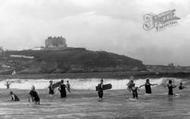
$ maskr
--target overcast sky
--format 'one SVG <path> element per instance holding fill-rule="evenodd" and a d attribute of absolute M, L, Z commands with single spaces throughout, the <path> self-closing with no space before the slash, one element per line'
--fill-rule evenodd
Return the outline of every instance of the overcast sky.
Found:
<path fill-rule="evenodd" d="M 116 53 L 121 54 L 142 60 L 146 64 L 167 64 L 171 62 L 180 65 L 190 65 L 190 1 L 188 0 L 0 0 L 0 45 L 6 49 L 26 49 L 40 46 L 44 46 L 44 40 L 49 36 L 64 36 L 67 40 L 68 46 L 75 47 L 84 47 L 91 50 L 103 50 Z M 143 22 L 143 15 L 150 13 L 158 14 L 165 11 L 175 9 L 176 9 L 176 16 L 181 18 L 177 25 L 165 29 L 159 32 L 154 30 L 146 31 L 142 28 Z"/>

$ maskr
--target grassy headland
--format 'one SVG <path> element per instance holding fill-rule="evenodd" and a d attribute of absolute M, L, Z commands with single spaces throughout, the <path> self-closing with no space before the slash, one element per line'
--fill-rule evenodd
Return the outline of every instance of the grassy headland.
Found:
<path fill-rule="evenodd" d="M 44 78 L 42 79 L 69 78 L 113 78 L 118 79 L 128 78 L 133 75 L 135 78 L 144 78 L 173 77 L 177 77 L 184 78 L 190 76 L 190 67 L 182 67 L 155 65 L 144 65 L 140 60 L 128 57 L 129 56 L 120 55 L 108 52 L 102 51 L 91 51 L 84 48 L 68 48 L 61 50 L 33 50 L 11 51 L 5 51 L 0 58 L 0 79 L 11 78 L 33 79 L 37 79 Z M 10 75 L 15 70 L 17 75 Z"/>

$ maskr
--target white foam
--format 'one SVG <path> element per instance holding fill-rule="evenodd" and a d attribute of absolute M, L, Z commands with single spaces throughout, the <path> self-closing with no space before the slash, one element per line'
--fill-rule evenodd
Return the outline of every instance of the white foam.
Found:
<path fill-rule="evenodd" d="M 28 80 L 22 79 L 8 79 L 10 80 L 6 80 L 0 81 L 0 88 L 6 88 L 6 83 L 7 81 L 11 81 L 11 83 L 10 88 L 19 89 L 32 89 L 30 88 L 34 85 L 36 88 L 37 89 L 45 89 L 48 87 L 50 79 L 26 79 Z M 95 88 L 98 84 L 100 81 L 101 80 L 96 78 L 92 78 L 90 79 L 65 79 L 64 78 L 65 84 L 67 80 L 69 80 L 72 89 L 82 89 L 95 90 Z M 129 79 L 124 79 L 120 80 L 116 79 L 104 79 L 104 84 L 112 83 L 112 89 L 116 90 L 121 89 L 125 89 L 127 88 L 127 84 L 129 81 Z M 157 84 L 159 85 L 164 83 L 165 85 L 169 79 L 173 80 L 175 84 L 178 84 L 181 80 L 182 79 L 170 78 L 159 78 L 155 79 L 150 79 L 150 82 L 153 84 Z M 137 87 L 138 86 L 142 85 L 145 83 L 146 79 L 137 79 L 139 80 L 134 80 L 134 81 Z M 54 79 L 53 82 L 57 82 L 61 80 L 62 79 Z"/>

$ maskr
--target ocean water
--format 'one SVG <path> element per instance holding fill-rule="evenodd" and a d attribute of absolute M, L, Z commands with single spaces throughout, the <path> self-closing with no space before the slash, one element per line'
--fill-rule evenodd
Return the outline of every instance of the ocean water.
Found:
<path fill-rule="evenodd" d="M 37 89 L 45 89 L 49 86 L 49 82 L 51 79 L 15 79 L 8 79 L 0 81 L 0 88 L 4 89 L 5 87 L 6 89 L 6 83 L 7 81 L 11 82 L 10 87 L 10 88 L 15 89 L 32 89 L 30 88 L 34 85 L 36 88 Z M 70 82 L 71 86 L 72 89 L 87 90 L 95 90 L 95 88 L 98 84 L 100 81 L 101 80 L 96 78 L 92 78 L 90 79 L 65 79 L 64 78 L 65 84 L 67 80 L 68 81 Z M 112 83 L 112 89 L 114 90 L 125 89 L 127 88 L 127 84 L 129 81 L 129 79 L 121 79 L 123 80 L 115 79 L 104 79 L 104 84 Z M 180 83 L 182 79 L 172 78 L 156 78 L 154 79 L 150 79 L 150 81 L 152 84 L 156 84 L 160 85 L 163 84 L 163 85 L 167 84 L 168 80 L 173 80 L 174 84 L 178 84 Z M 139 80 L 134 80 L 134 81 L 137 87 L 138 86 L 142 85 L 145 83 L 146 79 L 137 79 Z M 59 81 L 62 79 L 52 79 L 52 80 L 54 83 Z"/>
<path fill-rule="evenodd" d="M 128 87 L 126 85 L 129 81 L 129 79 L 117 80 L 119 79 L 105 79 L 104 84 L 111 83 L 114 89 L 106 91 L 105 90 L 103 102 L 98 102 L 97 92 L 95 91 L 95 87 L 100 81 L 100 79 L 70 79 L 64 79 L 65 82 L 69 80 L 71 85 L 71 89 L 77 89 L 69 93 L 66 99 L 61 99 L 58 92 L 53 96 L 48 96 L 47 88 L 49 84 L 49 80 L 45 79 L 40 79 L 36 80 L 32 79 L 13 79 L 9 80 L 8 79 L 0 81 L 0 119 L 126 119 L 124 118 L 134 119 L 190 119 L 190 108 L 189 101 L 190 97 L 189 93 L 190 89 L 188 87 L 181 91 L 176 88 L 173 92 L 181 95 L 172 97 L 167 95 L 168 89 L 161 86 L 155 86 L 152 95 L 144 95 L 143 91 L 139 91 L 139 100 L 131 100 L 132 94 L 125 90 L 118 90 L 121 89 L 125 89 Z M 37 89 L 45 89 L 43 90 L 38 90 L 39 95 L 41 99 L 41 105 L 35 105 L 27 100 L 27 96 L 28 92 L 26 89 L 30 89 L 33 84 Z M 183 79 L 173 78 L 157 78 L 149 80 L 153 84 L 163 85 L 167 84 L 168 80 L 172 80 L 176 85 L 180 83 Z M 11 82 L 10 89 L 21 89 L 19 90 L 14 90 L 14 93 L 18 95 L 21 101 L 17 102 L 12 102 L 8 101 L 9 97 L 9 90 L 5 90 L 7 80 Z M 134 81 L 138 87 L 139 86 L 145 83 L 146 79 L 139 79 Z M 183 81 L 187 87 L 190 81 L 186 80 Z M 53 79 L 54 82 L 60 81 L 62 79 Z"/>

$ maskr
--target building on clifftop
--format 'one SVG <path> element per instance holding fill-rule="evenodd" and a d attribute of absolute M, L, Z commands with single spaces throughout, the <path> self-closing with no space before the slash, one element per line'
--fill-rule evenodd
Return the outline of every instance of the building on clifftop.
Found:
<path fill-rule="evenodd" d="M 48 37 L 45 41 L 45 49 L 51 49 L 49 50 L 54 49 L 56 50 L 63 49 L 67 48 L 66 39 L 65 38 L 61 36 L 55 37 L 49 36 L 51 37 Z"/>

